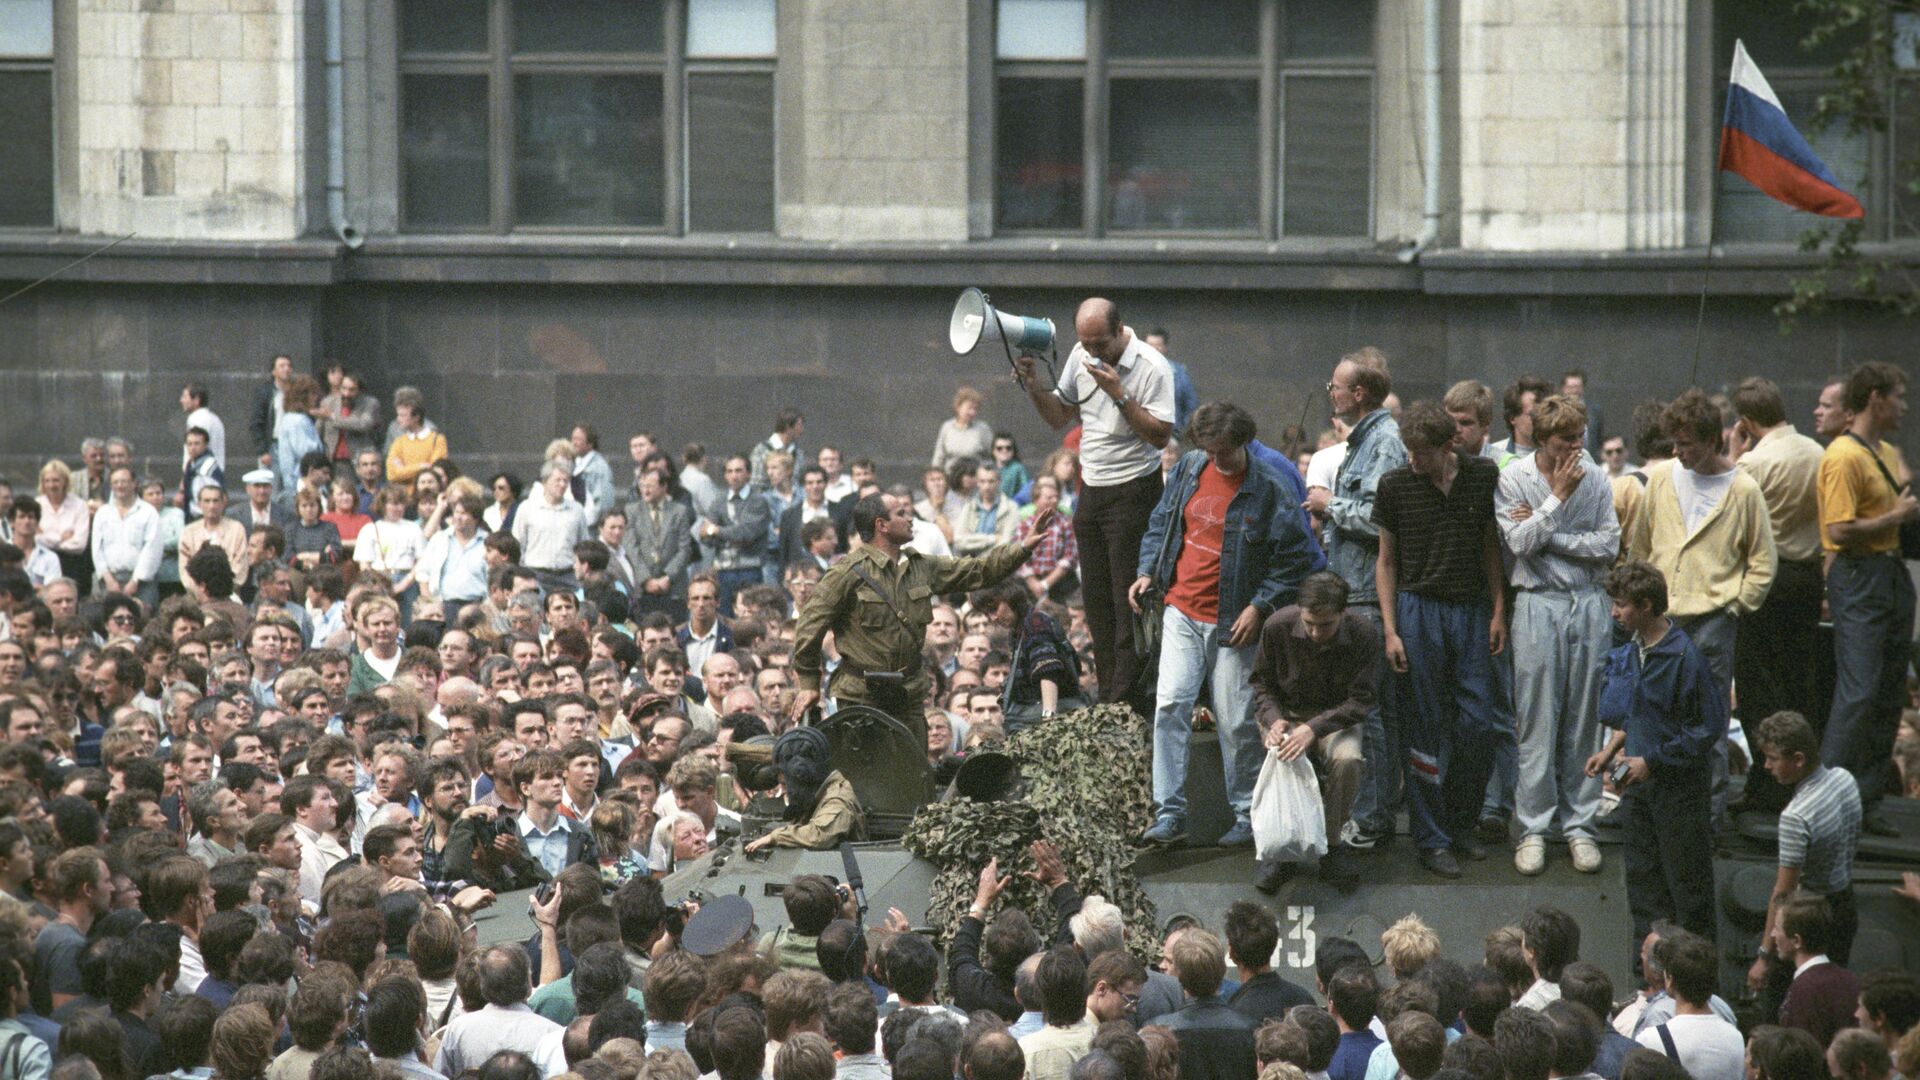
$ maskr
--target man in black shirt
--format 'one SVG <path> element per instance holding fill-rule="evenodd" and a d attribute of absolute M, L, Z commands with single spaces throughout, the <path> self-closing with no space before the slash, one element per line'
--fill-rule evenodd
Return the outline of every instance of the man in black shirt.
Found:
<path fill-rule="evenodd" d="M 1280 937 L 1279 927 L 1271 910 L 1264 905 L 1241 901 L 1230 906 L 1226 913 L 1224 929 L 1230 959 L 1237 968 L 1240 985 L 1228 1001 L 1229 1006 L 1253 1022 L 1256 1027 L 1268 1019 L 1284 1018 L 1287 1011 L 1296 1005 L 1314 1005 L 1310 992 L 1274 973 L 1272 962 Z"/>
<path fill-rule="evenodd" d="M 1393 672 L 1390 717 L 1400 725 L 1410 809 L 1410 825 L 1424 867 L 1443 878 L 1460 876 L 1455 850 L 1477 860 L 1487 854 L 1472 832 L 1488 777 L 1495 693 L 1491 659 L 1505 648 L 1504 571 L 1494 517 L 1494 496 L 1500 472 L 1493 462 L 1452 448 L 1456 422 L 1435 402 L 1417 402 L 1406 410 L 1400 429 L 1410 463 L 1382 476 L 1372 517 L 1381 535 L 1375 581 L 1381 606 L 1386 657 Z"/>

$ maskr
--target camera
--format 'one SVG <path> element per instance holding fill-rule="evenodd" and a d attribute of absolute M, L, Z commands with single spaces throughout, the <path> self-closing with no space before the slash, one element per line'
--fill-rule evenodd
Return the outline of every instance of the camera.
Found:
<path fill-rule="evenodd" d="M 1608 778 L 1616 788 L 1625 786 L 1630 770 L 1627 760 L 1623 758 L 1616 761 L 1607 773 Z"/>

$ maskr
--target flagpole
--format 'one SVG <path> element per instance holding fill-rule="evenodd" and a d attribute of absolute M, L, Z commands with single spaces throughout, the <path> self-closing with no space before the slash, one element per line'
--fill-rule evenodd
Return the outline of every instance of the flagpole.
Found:
<path fill-rule="evenodd" d="M 1698 371 L 1702 354 L 1704 319 L 1712 275 L 1715 243 L 1717 236 L 1717 188 L 1719 171 L 1716 166 L 1709 189 L 1708 212 L 1709 225 L 1705 264 L 1697 307 L 1693 346 L 1692 364 L 1688 386 L 1698 386 Z"/>

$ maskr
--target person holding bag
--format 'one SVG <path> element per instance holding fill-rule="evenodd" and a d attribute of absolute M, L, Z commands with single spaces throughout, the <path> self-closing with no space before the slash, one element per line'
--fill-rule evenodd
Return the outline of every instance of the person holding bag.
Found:
<path fill-rule="evenodd" d="M 1012 658 L 1009 674 L 1001 690 L 1006 732 L 1011 736 L 1061 713 L 1087 707 L 1091 704 L 1081 693 L 1078 659 L 1056 620 L 1034 606 L 1032 594 L 1019 581 L 1007 581 L 991 588 L 977 591 L 968 596 L 972 610 L 985 613 L 993 623 L 1012 634 Z"/>
<path fill-rule="evenodd" d="M 1251 676 L 1256 720 L 1270 749 L 1269 764 L 1293 762 L 1307 756 L 1320 768 L 1324 790 L 1325 837 L 1337 839 L 1354 803 L 1365 771 L 1360 722 L 1376 707 L 1383 652 L 1379 632 L 1369 618 L 1348 609 L 1349 589 L 1344 579 L 1330 570 L 1308 575 L 1300 586 L 1297 603 L 1275 611 L 1262 626 Z M 1271 895 L 1298 870 L 1292 861 L 1267 861 L 1256 887 Z M 1336 884 L 1354 880 L 1342 854 L 1350 849 L 1338 847 L 1320 864 L 1319 877 Z M 1255 805 L 1255 822 L 1260 822 L 1260 806 Z"/>

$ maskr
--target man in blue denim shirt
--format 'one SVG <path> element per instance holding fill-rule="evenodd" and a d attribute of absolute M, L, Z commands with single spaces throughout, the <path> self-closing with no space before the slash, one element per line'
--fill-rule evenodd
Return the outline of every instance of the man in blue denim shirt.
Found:
<path fill-rule="evenodd" d="M 1392 383 L 1375 351 L 1367 348 L 1342 359 L 1327 386 L 1335 416 L 1349 424 L 1348 450 L 1331 489 L 1309 488 L 1306 508 L 1326 521 L 1327 565 L 1349 584 L 1351 609 L 1381 626 L 1374 579 L 1378 550 L 1378 531 L 1371 518 L 1379 477 L 1408 462 L 1397 423 L 1385 405 Z M 1400 778 L 1398 737 L 1376 707 L 1362 723 L 1367 774 L 1341 840 L 1355 848 L 1366 849 L 1391 836 Z"/>
<path fill-rule="evenodd" d="M 1291 493 L 1275 472 L 1247 452 L 1256 430 L 1252 416 L 1234 404 L 1213 401 L 1197 409 L 1189 432 L 1195 447 L 1176 465 L 1142 540 L 1139 575 L 1127 594 L 1135 610 L 1148 588 L 1163 589 L 1166 598 L 1154 720 L 1153 791 L 1158 816 L 1143 838 L 1153 844 L 1172 845 L 1184 841 L 1185 793 L 1192 708 L 1208 673 L 1221 742 L 1227 794 L 1236 822 L 1218 843 L 1240 847 L 1253 843 L 1250 815 L 1252 792 L 1265 753 L 1254 717 L 1250 677 L 1259 630 L 1268 613 L 1291 602 L 1312 565 L 1307 537 Z"/>

